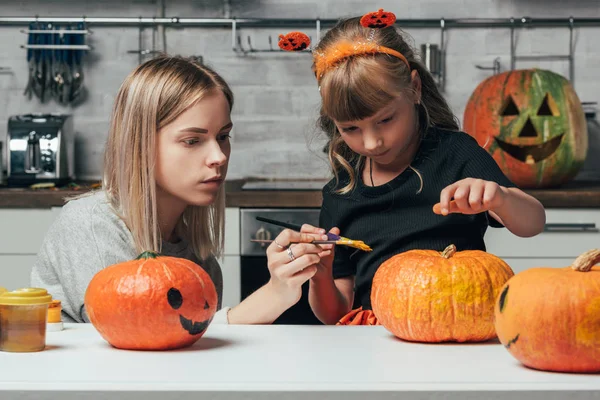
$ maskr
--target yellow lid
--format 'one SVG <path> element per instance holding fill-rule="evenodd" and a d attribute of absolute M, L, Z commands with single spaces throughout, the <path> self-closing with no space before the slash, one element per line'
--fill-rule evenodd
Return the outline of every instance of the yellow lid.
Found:
<path fill-rule="evenodd" d="M 0 287 L 0 295 L 5 292 L 7 291 L 7 289 L 3 287 Z"/>
<path fill-rule="evenodd" d="M 37 288 L 24 288 L 9 292 L 0 293 L 0 305 L 27 305 L 48 304 L 52 302 L 52 297 L 45 289 Z"/>

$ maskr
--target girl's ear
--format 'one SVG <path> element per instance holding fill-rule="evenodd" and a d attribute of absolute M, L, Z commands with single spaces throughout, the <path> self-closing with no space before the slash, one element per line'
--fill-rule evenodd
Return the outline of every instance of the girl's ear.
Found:
<path fill-rule="evenodd" d="M 416 104 L 420 104 L 421 100 L 421 80 L 417 70 L 416 69 L 411 72 L 411 81 L 412 89 L 415 94 L 415 102 Z"/>

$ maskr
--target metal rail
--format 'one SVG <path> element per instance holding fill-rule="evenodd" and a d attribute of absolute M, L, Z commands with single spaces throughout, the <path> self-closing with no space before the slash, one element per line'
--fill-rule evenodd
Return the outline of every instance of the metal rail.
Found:
<path fill-rule="evenodd" d="M 502 18 L 414 19 L 397 19 L 396 25 L 403 28 L 421 28 L 440 29 L 441 64 L 437 83 L 442 89 L 445 85 L 445 53 L 447 42 L 445 35 L 447 29 L 492 28 L 510 29 L 510 61 L 511 69 L 515 69 L 515 62 L 529 60 L 564 60 L 569 62 L 569 77 L 572 82 L 574 78 L 574 41 L 573 32 L 574 28 L 600 27 L 600 18 L 571 17 L 565 18 L 534 18 L 525 16 L 518 18 Z M 256 52 L 268 52 L 281 51 L 274 48 L 269 36 L 269 49 L 257 49 L 252 47 L 251 38 L 247 37 L 248 47 L 244 48 L 238 30 L 245 28 L 314 28 L 318 43 L 321 29 L 332 26 L 339 20 L 335 19 L 272 18 L 191 18 L 169 17 L 68 17 L 46 16 L 18 17 L 0 16 L 0 25 L 24 25 L 34 22 L 73 23 L 83 23 L 96 26 L 132 26 L 141 29 L 145 27 L 184 27 L 189 26 L 213 28 L 230 28 L 232 32 L 232 50 L 244 54 Z M 515 30 L 529 28 L 568 28 L 570 37 L 568 54 L 537 56 L 529 56 L 517 55 Z M 154 52 L 147 49 L 143 49 L 133 51 L 140 54 Z M 300 53 L 311 53 L 308 51 Z"/>
<path fill-rule="evenodd" d="M 267 18 L 199 18 L 161 17 L 64 17 L 48 16 L 16 17 L 0 16 L 0 25 L 22 25 L 34 22 L 76 23 L 83 22 L 87 24 L 120 26 L 127 25 L 201 26 L 210 27 L 231 27 L 234 23 L 238 28 L 251 27 L 313 27 L 319 20 L 320 26 L 330 26 L 336 23 L 338 19 L 301 19 Z M 401 27 L 422 28 L 439 28 L 442 20 L 446 28 L 523 28 L 546 27 L 600 27 L 600 18 L 571 17 L 567 18 L 537 18 L 525 17 L 515 18 L 504 18 L 426 19 L 397 19 L 396 24 Z"/>

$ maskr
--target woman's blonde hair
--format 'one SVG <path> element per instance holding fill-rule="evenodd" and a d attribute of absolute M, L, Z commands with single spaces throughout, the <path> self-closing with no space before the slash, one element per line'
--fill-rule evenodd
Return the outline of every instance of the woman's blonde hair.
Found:
<path fill-rule="evenodd" d="M 124 221 L 131 232 L 138 252 L 149 250 L 160 252 L 162 240 L 157 214 L 155 169 L 157 138 L 159 130 L 173 121 L 187 109 L 212 91 L 219 90 L 226 96 L 231 111 L 233 104 L 233 95 L 227 83 L 213 70 L 195 60 L 176 56 L 159 56 L 140 65 L 127 77 L 121 86 L 114 102 L 108 140 L 104 157 L 103 187 L 113 208 Z M 175 232 L 190 243 L 197 257 L 204 259 L 212 255 L 218 257 L 223 253 L 225 196 L 223 185 L 213 205 L 205 206 L 188 206 L 176 227 Z"/>
<path fill-rule="evenodd" d="M 421 80 L 421 100 L 416 106 L 418 114 L 418 129 L 423 136 L 430 125 L 458 131 L 458 121 L 438 89 L 432 76 L 422 63 L 416 58 L 414 49 L 402 38 L 403 32 L 392 26 L 382 29 L 373 29 L 362 27 L 358 17 L 342 20 L 326 33 L 313 52 L 324 53 L 332 51 L 340 41 L 360 42 L 371 40 L 378 44 L 400 52 L 409 61 L 410 71 L 403 60 L 387 54 L 359 55 L 346 58 L 325 73 L 320 82 L 320 90 L 322 102 L 318 124 L 328 137 L 328 156 L 332 171 L 338 184 L 340 171 L 347 171 L 350 181 L 336 192 L 343 194 L 351 191 L 356 187 L 357 177 L 364 163 L 364 158 L 351 150 L 345 143 L 335 125 L 333 120 L 344 121 L 360 120 L 372 116 L 400 95 L 414 95 L 411 84 L 411 70 L 417 70 Z M 418 175 L 423 183 L 420 173 L 410 166 Z"/>

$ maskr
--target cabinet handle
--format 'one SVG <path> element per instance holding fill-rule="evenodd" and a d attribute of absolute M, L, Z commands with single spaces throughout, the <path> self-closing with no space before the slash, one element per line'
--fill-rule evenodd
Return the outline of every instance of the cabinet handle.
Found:
<path fill-rule="evenodd" d="M 599 229 L 597 228 L 595 223 L 546 223 L 544 229 L 545 232 L 555 232 L 553 233 L 560 232 L 599 232 Z"/>

